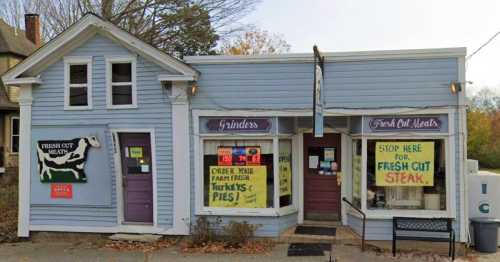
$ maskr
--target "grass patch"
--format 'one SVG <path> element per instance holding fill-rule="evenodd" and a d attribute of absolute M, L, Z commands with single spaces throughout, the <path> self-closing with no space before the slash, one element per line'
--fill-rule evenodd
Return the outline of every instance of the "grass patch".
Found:
<path fill-rule="evenodd" d="M 17 221 L 18 199 L 18 186 L 17 175 L 10 175 L 4 174 L 0 179 L 0 243 L 5 242 L 12 242 L 17 240 Z"/>

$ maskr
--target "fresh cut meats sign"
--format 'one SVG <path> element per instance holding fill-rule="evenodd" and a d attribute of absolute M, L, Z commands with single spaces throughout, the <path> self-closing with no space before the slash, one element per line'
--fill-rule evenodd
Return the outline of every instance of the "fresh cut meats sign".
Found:
<path fill-rule="evenodd" d="M 84 167 L 90 147 L 100 147 L 100 144 L 97 138 L 93 136 L 89 136 L 89 137 L 77 138 L 70 140 L 50 140 L 38 141 L 37 146 L 38 166 L 38 170 L 41 182 L 55 182 L 59 183 L 63 182 L 68 183 L 85 183 L 87 178 L 84 172 Z"/>
<path fill-rule="evenodd" d="M 434 186 L 434 142 L 377 142 L 375 152 L 376 186 Z"/>

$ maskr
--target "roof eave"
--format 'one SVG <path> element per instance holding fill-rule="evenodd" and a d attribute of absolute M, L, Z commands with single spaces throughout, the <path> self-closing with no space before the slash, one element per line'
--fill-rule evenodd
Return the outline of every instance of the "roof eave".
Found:
<path fill-rule="evenodd" d="M 323 52 L 322 54 L 328 62 L 347 61 L 383 60 L 392 59 L 412 59 L 437 58 L 466 57 L 466 47 L 456 47 L 454 48 L 415 49 L 397 50 L 383 50 L 369 51 L 347 52 Z M 314 57 L 312 53 L 292 53 L 289 54 L 255 55 L 246 56 L 242 55 L 230 56 L 231 55 L 214 56 L 188 56 L 183 59 L 189 64 L 216 64 L 239 63 L 275 63 L 298 62 L 313 62 Z"/>

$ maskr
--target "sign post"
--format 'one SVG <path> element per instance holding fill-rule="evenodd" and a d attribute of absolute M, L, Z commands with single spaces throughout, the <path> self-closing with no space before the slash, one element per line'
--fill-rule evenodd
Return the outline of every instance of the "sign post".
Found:
<path fill-rule="evenodd" d="M 324 97 L 322 87 L 323 89 L 324 73 L 324 57 L 320 53 L 316 45 L 313 47 L 314 55 L 314 73 L 313 96 L 313 131 L 314 137 L 323 137 L 324 125 L 323 121 Z"/>

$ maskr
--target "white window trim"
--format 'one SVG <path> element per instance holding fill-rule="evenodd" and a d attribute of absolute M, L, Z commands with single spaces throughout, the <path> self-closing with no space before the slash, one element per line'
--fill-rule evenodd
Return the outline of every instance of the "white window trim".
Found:
<path fill-rule="evenodd" d="M 456 218 L 455 195 L 455 186 L 454 163 L 452 155 L 450 152 L 453 152 L 453 139 L 449 138 L 447 133 L 433 134 L 418 133 L 410 134 L 401 134 L 401 133 L 396 136 L 379 135 L 373 134 L 361 136 L 353 136 L 353 138 L 359 138 L 362 142 L 362 168 L 361 191 L 361 210 L 366 213 L 366 217 L 369 219 L 392 219 L 393 216 L 412 217 L 441 217 Z M 367 201 L 367 144 L 368 140 L 389 140 L 391 139 L 415 140 L 422 139 L 435 139 L 444 141 L 446 165 L 445 171 L 446 181 L 446 210 L 411 210 L 385 209 L 376 210 L 368 209 L 366 201 Z M 351 215 L 358 216 L 359 214 L 355 211 L 349 208 L 348 213 Z"/>
<path fill-rule="evenodd" d="M 195 162 L 194 165 L 195 173 L 195 215 L 233 216 L 274 217 L 289 215 L 298 212 L 297 204 L 297 196 L 298 192 L 296 191 L 298 175 L 296 166 L 292 170 L 292 205 L 283 207 L 279 207 L 279 174 L 277 165 L 273 165 L 274 189 L 273 203 L 274 207 L 266 208 L 224 208 L 208 207 L 204 206 L 204 180 L 203 169 L 204 141 L 209 140 L 268 140 L 273 142 L 273 161 L 279 160 L 279 139 L 283 138 L 290 139 L 292 144 L 292 148 L 296 148 L 296 140 L 294 135 L 264 133 L 258 134 L 199 134 L 199 116 L 214 116 L 209 113 L 205 114 L 197 112 L 193 112 L 193 123 L 194 137 L 198 138 L 194 145 Z M 229 117 L 234 116 L 242 116 L 237 114 L 233 114 L 226 112 L 225 116 Z M 257 115 L 260 116 L 274 117 L 270 115 Z M 255 117 L 256 115 L 243 115 L 250 117 Z M 279 130 L 277 126 L 275 130 Z"/>
<path fill-rule="evenodd" d="M 13 137 L 16 136 L 19 138 L 20 136 L 20 118 L 17 116 L 12 116 L 10 120 L 10 153 L 14 155 L 17 155 L 19 152 L 14 152 L 13 149 Z M 18 121 L 18 134 L 16 135 L 14 135 L 13 128 L 13 123 L 16 118 Z M 18 151 L 19 151 L 19 143 L 18 145 Z M 18 142 L 20 142 L 19 140 L 18 138 Z"/>
<path fill-rule="evenodd" d="M 106 97 L 107 109 L 126 109 L 137 108 L 137 95 L 136 74 L 136 70 L 137 60 L 136 56 L 105 56 L 106 70 Z M 122 85 L 132 85 L 132 104 L 124 105 L 112 105 L 112 87 L 113 85 L 117 86 Z M 113 84 L 112 81 L 112 63 L 131 63 L 131 82 L 129 83 L 122 82 Z"/>
<path fill-rule="evenodd" d="M 64 57 L 64 110 L 92 110 L 92 62 L 93 60 L 91 55 L 86 57 Z M 70 95 L 70 90 L 71 86 L 81 86 L 79 87 L 86 86 L 87 88 L 87 106 L 71 106 L 69 97 Z M 70 84 L 70 65 L 87 65 L 87 84 Z"/>

